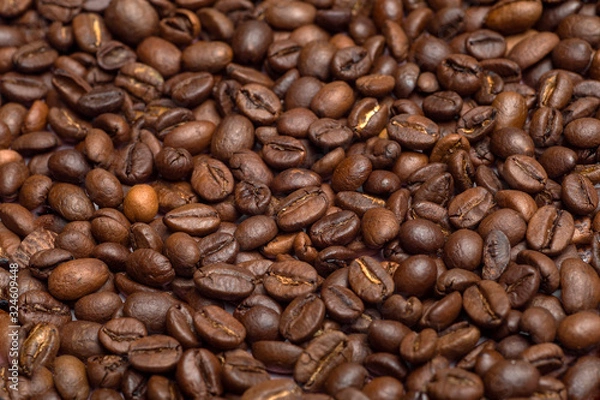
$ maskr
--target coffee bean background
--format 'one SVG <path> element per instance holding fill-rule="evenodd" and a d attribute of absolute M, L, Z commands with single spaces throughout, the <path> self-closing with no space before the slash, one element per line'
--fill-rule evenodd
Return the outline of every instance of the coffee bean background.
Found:
<path fill-rule="evenodd" d="M 0 399 L 181 400 L 185 399 L 394 400 L 508 399 L 585 400 L 600 398 L 600 4 L 582 0 L 13 0 L 0 3 Z M 11 280 L 10 266 L 18 264 L 18 356 L 9 355 Z M 18 391 L 11 384 L 9 366 L 18 365 Z"/>

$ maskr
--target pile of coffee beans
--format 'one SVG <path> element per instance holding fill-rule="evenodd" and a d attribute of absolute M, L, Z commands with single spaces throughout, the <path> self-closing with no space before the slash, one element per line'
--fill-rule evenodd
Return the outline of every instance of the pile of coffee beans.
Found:
<path fill-rule="evenodd" d="M 600 399 L 600 3 L 584 0 L 4 0 L 0 6 L 0 400 L 152 400 L 355 400 Z"/>

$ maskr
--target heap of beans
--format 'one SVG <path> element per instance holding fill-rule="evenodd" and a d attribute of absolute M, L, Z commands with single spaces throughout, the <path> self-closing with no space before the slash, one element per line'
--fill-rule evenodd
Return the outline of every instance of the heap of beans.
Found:
<path fill-rule="evenodd" d="M 0 6 L 0 399 L 161 400 L 174 399 L 309 400 L 600 399 L 600 50 L 600 3 L 573 0 L 236 0 L 4 0 Z"/>

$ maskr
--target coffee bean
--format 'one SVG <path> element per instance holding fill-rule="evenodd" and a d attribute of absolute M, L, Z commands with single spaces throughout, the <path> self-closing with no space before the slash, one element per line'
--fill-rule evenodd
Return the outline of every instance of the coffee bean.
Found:
<path fill-rule="evenodd" d="M 485 375 L 484 380 L 486 391 L 495 398 L 503 396 L 508 393 L 513 396 L 528 395 L 535 390 L 540 375 L 536 368 L 527 362 L 518 360 L 502 360 L 495 364 Z M 514 386 L 516 384 L 519 386 Z"/>
<path fill-rule="evenodd" d="M 348 281 L 351 287 L 358 296 L 363 300 L 370 303 L 375 303 L 384 300 L 392 294 L 394 287 L 394 283 L 392 279 L 383 268 L 378 261 L 370 257 L 361 257 L 356 259 L 350 264 L 348 274 Z"/>
<path fill-rule="evenodd" d="M 194 281 L 198 289 L 206 296 L 224 300 L 238 300 L 243 299 L 250 295 L 254 289 L 254 276 L 244 269 L 236 266 L 222 263 L 214 263 L 199 269 L 194 274 Z"/>
<path fill-rule="evenodd" d="M 292 300 L 298 296 L 314 292 L 317 285 L 317 275 L 316 271 L 310 264 L 300 261 L 281 261 L 271 264 L 268 271 L 263 280 L 263 284 L 267 293 L 277 299 L 288 301 Z"/>
<path fill-rule="evenodd" d="M 566 211 L 558 209 L 553 206 L 545 206 L 540 208 L 536 212 L 531 218 L 528 225 L 526 238 L 528 243 L 532 250 L 537 250 L 549 255 L 557 254 L 564 250 L 573 234 L 574 226 L 573 217 Z"/>
<path fill-rule="evenodd" d="M 467 399 L 477 399 L 481 397 L 484 391 L 483 382 L 480 377 L 473 373 L 471 373 L 459 368 L 449 368 L 436 371 L 434 378 L 428 385 L 428 393 L 434 397 L 455 396 Z"/>
<path fill-rule="evenodd" d="M 322 386 L 328 373 L 337 366 L 345 362 L 349 361 L 351 355 L 347 337 L 341 332 L 332 331 L 324 334 L 312 340 L 297 361 L 294 371 L 294 378 L 305 390 L 313 392 L 319 390 Z"/>
<path fill-rule="evenodd" d="M 326 310 L 324 302 L 314 294 L 310 293 L 305 295 L 296 297 L 281 314 L 280 328 L 281 335 L 292 342 L 297 343 L 303 342 L 312 337 L 321 326 L 324 319 Z"/>
<path fill-rule="evenodd" d="M 244 326 L 223 309 L 217 306 L 205 306 L 194 314 L 193 318 L 195 327 L 198 333 L 205 342 L 217 348 L 226 349 L 231 349 L 240 345 L 245 340 L 246 332 Z"/>
<path fill-rule="evenodd" d="M 59 265 L 53 270 L 48 279 L 48 285 L 50 293 L 59 299 L 66 300 L 73 300 L 78 299 L 97 290 L 105 283 L 108 278 L 109 272 L 106 264 L 98 260 L 89 258 L 80 259 L 66 262 Z"/>
<path fill-rule="evenodd" d="M 141 371 L 156 373 L 165 372 L 174 368 L 182 354 L 181 345 L 174 339 L 168 336 L 160 335 L 150 335 L 135 340 L 130 343 L 129 350 L 127 354 L 129 361 L 133 367 Z"/>

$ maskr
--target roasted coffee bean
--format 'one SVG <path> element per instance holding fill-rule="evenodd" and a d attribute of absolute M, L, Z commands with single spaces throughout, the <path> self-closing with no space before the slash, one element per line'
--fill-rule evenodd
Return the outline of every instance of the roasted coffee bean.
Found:
<path fill-rule="evenodd" d="M 510 253 L 511 247 L 508 237 L 500 230 L 492 230 L 485 239 L 483 249 L 483 260 L 484 264 L 482 272 L 482 278 L 493 281 L 497 281 L 503 273 L 510 261 Z"/>
<path fill-rule="evenodd" d="M 577 215 L 590 214 L 598 205 L 598 194 L 595 190 L 591 181 L 583 175 L 573 173 L 565 176 L 562 182 L 562 194 L 561 199 L 568 210 Z"/>
<path fill-rule="evenodd" d="M 255 358 L 262 362 L 269 372 L 285 374 L 290 374 L 293 372 L 294 366 L 303 351 L 301 347 L 295 345 L 288 342 L 276 341 L 259 341 L 252 344 L 252 352 Z"/>
<path fill-rule="evenodd" d="M 305 341 L 313 336 L 321 326 L 325 317 L 325 313 L 326 309 L 323 301 L 313 293 L 310 293 L 305 295 L 296 297 L 281 314 L 281 319 L 279 329 L 283 337 L 294 343 L 300 343 Z"/>
<path fill-rule="evenodd" d="M 98 333 L 98 337 L 103 346 L 108 349 L 108 350 L 117 354 L 127 354 L 131 342 L 147 335 L 147 330 L 142 322 L 134 318 L 125 317 L 113 319 L 104 324 Z"/>
<path fill-rule="evenodd" d="M 470 287 L 464 293 L 463 303 L 465 310 L 478 326 L 490 328 L 499 326 L 507 315 L 511 306 L 508 296 L 502 286 L 492 281 L 482 280 L 476 285 Z"/>
<path fill-rule="evenodd" d="M 46 322 L 54 325 L 59 328 L 71 320 L 69 307 L 52 297 L 48 292 L 39 290 L 31 290 L 19 295 L 19 322 L 25 325 L 34 325 L 38 323 Z"/>
<path fill-rule="evenodd" d="M 432 121 L 422 116 L 413 116 L 406 114 L 402 114 L 392 118 L 388 124 L 387 128 L 388 134 L 391 139 L 395 140 L 403 146 L 407 147 L 412 150 L 426 150 L 432 148 L 439 138 L 439 127 Z"/>
<path fill-rule="evenodd" d="M 70 321 L 62 326 L 59 331 L 60 337 L 60 353 L 74 356 L 82 360 L 92 356 L 104 354 L 105 351 L 98 339 L 98 333 L 102 325 L 101 324 L 87 321 Z"/>
<path fill-rule="evenodd" d="M 172 337 L 161 335 L 152 335 L 140 338 L 131 342 L 129 348 L 127 355 L 129 361 L 133 367 L 141 371 L 155 373 L 159 373 L 174 369 L 182 354 L 182 349 L 180 344 Z"/>
<path fill-rule="evenodd" d="M 89 396 L 90 388 L 86 372 L 86 365 L 80 360 L 70 355 L 62 355 L 56 358 L 54 368 L 55 372 L 57 375 L 54 381 L 54 383 L 56 390 L 60 395 L 60 397 L 81 398 L 86 398 Z"/>
<path fill-rule="evenodd" d="M 63 300 L 75 300 L 80 298 L 95 291 L 105 284 L 109 276 L 108 267 L 102 261 L 90 258 L 83 258 L 66 262 L 59 265 L 53 270 L 48 279 L 48 288 L 51 294 L 57 298 Z"/>
<path fill-rule="evenodd" d="M 217 358 L 209 351 L 205 349 L 187 349 L 182 355 L 178 363 L 176 373 L 176 379 L 183 393 L 189 396 L 221 395 L 223 391 L 223 388 L 220 377 L 221 367 Z"/>
<path fill-rule="evenodd" d="M 242 393 L 252 386 L 269 380 L 269 376 L 263 364 L 243 350 L 236 350 L 225 353 L 222 374 L 223 385 L 229 388 L 229 391 L 236 393 Z"/>
<path fill-rule="evenodd" d="M 245 340 L 246 332 L 244 326 L 223 309 L 217 306 L 205 306 L 194 314 L 193 318 L 195 327 L 198 333 L 205 342 L 213 346 L 224 350 L 228 349 L 232 349 L 240 345 Z"/>
<path fill-rule="evenodd" d="M 370 303 L 376 303 L 384 300 L 392 294 L 394 289 L 394 282 L 378 261 L 370 257 L 361 257 L 356 259 L 350 264 L 348 274 L 348 281 L 350 286 L 359 297 L 363 300 Z"/>
<path fill-rule="evenodd" d="M 209 297 L 225 300 L 237 300 L 245 298 L 253 292 L 254 288 L 254 276 L 246 270 L 236 266 L 222 263 L 211 264 L 197 270 L 194 274 L 194 281 L 201 293 Z"/>
<path fill-rule="evenodd" d="M 325 214 L 328 203 L 325 192 L 319 187 L 313 186 L 302 189 L 300 189 L 292 193 L 280 202 L 275 214 L 277 225 L 284 231 L 295 231 L 312 223 L 318 220 Z"/>
<path fill-rule="evenodd" d="M 502 360 L 493 365 L 484 376 L 484 381 L 486 389 L 486 393 L 490 393 L 490 397 L 499 398 L 507 395 L 512 396 L 530 396 L 536 389 L 540 375 L 536 368 L 527 362 L 519 360 Z"/>
<path fill-rule="evenodd" d="M 311 392 L 317 391 L 322 387 L 329 372 L 339 365 L 350 360 L 351 355 L 351 351 L 348 345 L 348 338 L 342 332 L 336 331 L 330 331 L 312 340 L 297 361 L 294 371 L 294 377 L 297 382 L 301 384 L 304 389 Z"/>
<path fill-rule="evenodd" d="M 583 310 L 594 308 L 599 298 L 596 291 L 596 287 L 600 284 L 600 279 L 590 265 L 579 259 L 573 258 L 568 258 L 562 264 L 560 270 L 560 279 L 562 291 L 563 304 L 566 312 L 571 313 Z"/>
<path fill-rule="evenodd" d="M 563 251 L 568 244 L 574 231 L 574 224 L 572 215 L 567 211 L 549 205 L 539 208 L 531 218 L 528 225 L 526 238 L 528 244 L 532 250 L 536 250 L 549 255 L 553 255 L 558 254 Z"/>
<path fill-rule="evenodd" d="M 174 231 L 179 231 L 194 235 L 205 235 L 216 231 L 221 221 L 219 216 L 214 208 L 210 206 L 202 204 L 189 204 L 177 208 L 167 213 L 163 218 L 164 224 Z"/>
<path fill-rule="evenodd" d="M 491 210 L 493 202 L 493 195 L 486 189 L 479 187 L 469 189 L 455 197 L 448 206 L 448 210 L 450 222 L 458 228 L 470 228 L 476 226 Z"/>
<path fill-rule="evenodd" d="M 268 294 L 279 300 L 286 301 L 294 300 L 297 296 L 315 292 L 317 284 L 317 274 L 315 269 L 309 264 L 305 262 L 295 260 L 291 261 L 282 261 L 271 264 L 268 271 L 263 280 L 264 287 Z"/>
<path fill-rule="evenodd" d="M 60 345 L 59 340 L 59 331 L 57 327 L 51 324 L 45 323 L 39 323 L 32 328 L 22 345 L 22 349 L 19 358 L 19 362 L 22 372 L 27 376 L 31 376 L 37 368 L 44 366 L 48 366 L 53 363 L 58 351 Z"/>
<path fill-rule="evenodd" d="M 143 284 L 154 287 L 159 287 L 171 282 L 175 276 L 175 272 L 168 258 L 152 249 L 146 248 L 136 250 L 129 255 L 126 262 L 126 270 L 127 274 L 137 281 Z"/>
<path fill-rule="evenodd" d="M 360 230 L 360 221 L 356 214 L 351 211 L 345 210 L 337 213 L 327 215 L 322 218 L 311 226 L 309 234 L 314 245 L 321 248 L 338 245 L 344 246 L 354 239 Z"/>
<path fill-rule="evenodd" d="M 498 281 L 505 289 L 509 298 L 512 308 L 519 308 L 529 301 L 538 290 L 540 283 L 540 274 L 534 267 L 527 265 L 510 264 L 508 268 L 504 272 Z"/>
<path fill-rule="evenodd" d="M 290 399 L 300 399 L 302 394 L 301 389 L 296 384 L 296 383 L 289 379 L 275 379 L 259 383 L 253 386 L 249 389 L 245 391 L 242 397 L 243 400 L 257 399 L 258 400 L 268 399 L 274 397 L 280 397 L 284 396 Z M 298 3 L 299 4 L 306 4 L 304 3 Z"/>

